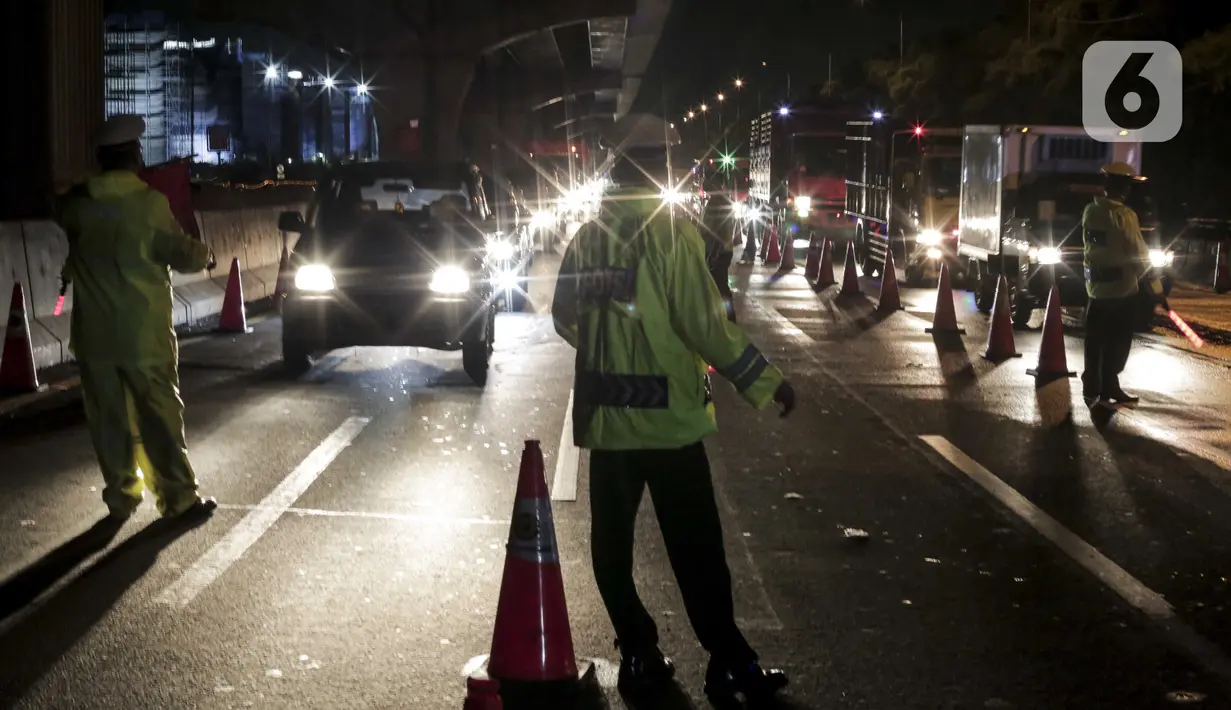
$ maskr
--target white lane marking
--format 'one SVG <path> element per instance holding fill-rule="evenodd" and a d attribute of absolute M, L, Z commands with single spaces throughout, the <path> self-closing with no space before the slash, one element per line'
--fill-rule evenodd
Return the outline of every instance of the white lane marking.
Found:
<path fill-rule="evenodd" d="M 570 390 L 562 432 L 556 458 L 555 469 L 551 491 L 551 499 L 555 501 L 577 501 L 577 482 L 581 452 L 574 442 L 573 433 L 573 420 L 572 415 L 574 400 L 574 391 Z"/>
<path fill-rule="evenodd" d="M 762 576 L 746 540 L 741 534 L 736 537 L 749 567 L 749 573 L 761 597 L 761 603 L 767 613 L 766 618 L 743 620 L 742 627 L 748 630 L 782 631 L 784 626 L 770 599 Z M 736 512 L 718 482 L 726 479 L 727 473 L 724 462 L 714 446 L 707 442 L 705 446 L 710 463 L 715 493 L 719 502 L 731 518 L 735 518 Z"/>
<path fill-rule="evenodd" d="M 1165 618 L 1153 618 L 1154 622 L 1164 633 L 1172 644 L 1184 651 L 1210 671 L 1227 683 L 1231 683 L 1231 659 L 1216 645 L 1201 636 L 1185 623 L 1173 615 Z M 908 435 L 859 394 L 857 390 L 835 374 L 810 347 L 804 346 L 801 351 L 823 373 L 852 399 L 869 411 L 900 440 L 924 457 L 940 470 L 947 471 L 944 457 L 934 448 L 920 444 L 918 440 Z M 761 313 L 778 328 L 778 332 L 807 342 L 800 345 L 815 344 L 815 340 L 790 324 L 789 319 L 749 297 L 744 302 Z"/>
<path fill-rule="evenodd" d="M 918 438 L 934 449 L 951 464 L 1071 558 L 1098 578 L 1131 605 L 1153 618 L 1164 619 L 1174 617 L 1174 610 L 1167 601 L 1038 507 L 942 436 L 924 435 Z"/>
<path fill-rule="evenodd" d="M 464 525 L 508 525 L 511 521 L 488 518 L 471 518 L 357 511 L 339 511 L 291 507 L 282 510 L 283 515 L 295 515 L 307 517 L 326 517 L 366 519 Z M 218 504 L 218 510 L 255 511 L 267 510 L 268 506 L 237 504 Z"/>
<path fill-rule="evenodd" d="M 191 603 L 196 596 L 220 576 L 247 551 L 308 488 L 344 449 L 349 446 L 371 420 L 365 417 L 349 417 L 297 466 L 263 501 L 232 529 L 175 582 L 165 589 L 155 601 L 159 603 L 183 608 Z"/>
<path fill-rule="evenodd" d="M 1199 634 L 1176 616 L 1174 609 L 1165 599 L 1037 506 L 942 436 L 922 435 L 920 439 L 1004 506 L 1132 606 L 1143 613 L 1160 627 L 1172 643 L 1182 649 L 1210 672 L 1221 677 L 1224 682 L 1231 682 L 1231 659 L 1222 649 Z"/>

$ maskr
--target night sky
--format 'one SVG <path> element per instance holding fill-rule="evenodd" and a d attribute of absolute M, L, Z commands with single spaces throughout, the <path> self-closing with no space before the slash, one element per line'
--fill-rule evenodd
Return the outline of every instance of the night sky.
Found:
<path fill-rule="evenodd" d="M 731 92 L 737 74 L 748 83 L 743 91 L 754 92 L 761 86 L 776 99 L 784 95 L 788 73 L 795 93 L 825 81 L 829 54 L 833 54 L 835 79 L 844 71 L 854 73 L 868 59 L 877 54 L 896 57 L 898 45 L 898 15 L 902 15 L 906 43 L 948 27 L 977 27 L 991 18 L 1002 6 L 995 0 L 864 0 L 674 0 L 672 11 L 638 99 L 638 109 L 661 113 L 664 96 L 668 115 L 677 114 L 707 99 L 711 104 L 717 91 Z"/>

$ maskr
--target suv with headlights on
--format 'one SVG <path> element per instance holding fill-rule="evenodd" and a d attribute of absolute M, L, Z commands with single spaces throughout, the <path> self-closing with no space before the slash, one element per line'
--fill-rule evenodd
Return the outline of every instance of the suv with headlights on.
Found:
<path fill-rule="evenodd" d="M 408 346 L 461 351 L 464 370 L 477 385 L 485 385 L 493 343 L 496 306 L 500 292 L 520 288 L 518 276 L 530 256 L 521 248 L 523 240 L 509 238 L 497 228 L 477 172 L 464 166 L 442 171 L 430 166 L 401 162 L 352 163 L 331 170 L 320 183 L 306 216 L 296 212 L 283 212 L 278 228 L 300 235 L 289 260 L 293 276 L 283 297 L 283 358 L 288 370 L 302 372 L 309 368 L 314 354 L 348 346 Z"/>

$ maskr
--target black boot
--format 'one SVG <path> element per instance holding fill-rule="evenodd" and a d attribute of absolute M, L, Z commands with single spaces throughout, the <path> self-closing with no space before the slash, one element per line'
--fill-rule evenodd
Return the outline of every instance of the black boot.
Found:
<path fill-rule="evenodd" d="M 674 663 L 654 645 L 648 649 L 622 650 L 618 678 L 618 689 L 627 693 L 638 693 L 669 682 L 673 679 L 675 672 Z"/>
<path fill-rule="evenodd" d="M 757 662 L 732 664 L 711 658 L 706 673 L 704 692 L 711 701 L 717 704 L 728 703 L 734 699 L 737 694 L 743 695 L 745 700 L 750 703 L 770 699 L 775 693 L 788 685 L 789 679 L 784 671 L 776 669 L 765 670 Z"/>
<path fill-rule="evenodd" d="M 1105 393 L 1105 397 L 1117 405 L 1126 406 L 1136 405 L 1140 398 L 1129 394 L 1125 392 L 1117 385 L 1113 388 L 1108 388 Z"/>

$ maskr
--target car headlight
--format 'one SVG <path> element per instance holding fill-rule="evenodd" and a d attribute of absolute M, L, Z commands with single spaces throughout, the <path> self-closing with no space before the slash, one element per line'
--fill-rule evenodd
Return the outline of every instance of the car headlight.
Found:
<path fill-rule="evenodd" d="M 1061 262 L 1061 253 L 1058 248 L 1050 247 L 1045 247 L 1037 250 L 1035 256 L 1035 260 L 1038 264 L 1045 265 L 1053 265 Z"/>
<path fill-rule="evenodd" d="M 304 291 L 322 292 L 334 290 L 336 281 L 329 267 L 322 264 L 307 264 L 297 270 L 294 281 L 296 289 Z"/>
<path fill-rule="evenodd" d="M 429 287 L 433 292 L 449 294 L 466 293 L 470 288 L 470 277 L 463 269 L 453 266 L 444 266 L 434 272 Z"/>
<path fill-rule="evenodd" d="M 664 189 L 661 194 L 662 200 L 668 204 L 679 204 L 683 202 L 684 196 L 676 190 Z"/>
<path fill-rule="evenodd" d="M 919 245 L 926 246 L 935 246 L 941 243 L 942 237 L 941 233 L 937 230 L 931 229 L 926 229 L 919 233 L 916 240 Z"/>
<path fill-rule="evenodd" d="M 811 196 L 799 196 L 795 198 L 795 208 L 800 217 L 805 217 L 809 214 L 811 207 Z"/>
<path fill-rule="evenodd" d="M 530 227 L 536 229 L 544 229 L 550 227 L 554 221 L 554 216 L 549 212 L 541 211 L 535 213 L 531 220 Z"/>
<path fill-rule="evenodd" d="M 515 248 L 511 241 L 500 239 L 489 241 L 487 246 L 487 250 L 490 257 L 498 261 L 504 261 L 512 259 L 515 254 Z"/>
<path fill-rule="evenodd" d="M 1150 250 L 1149 255 L 1151 266 L 1155 268 L 1163 268 L 1173 263 L 1174 259 L 1174 253 L 1169 251 L 1159 250 Z"/>
<path fill-rule="evenodd" d="M 942 258 L 944 254 L 942 250 L 935 247 L 931 247 L 927 249 L 926 255 L 928 259 L 933 260 L 938 260 Z"/>

